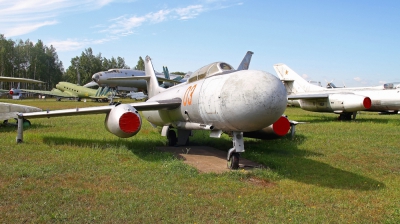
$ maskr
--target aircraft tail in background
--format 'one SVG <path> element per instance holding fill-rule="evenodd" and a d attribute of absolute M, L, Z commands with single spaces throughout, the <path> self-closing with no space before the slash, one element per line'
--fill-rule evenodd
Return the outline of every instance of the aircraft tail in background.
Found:
<path fill-rule="evenodd" d="M 295 93 L 301 93 L 313 91 L 320 91 L 325 89 L 325 88 L 311 84 L 299 75 L 286 65 L 282 63 L 280 63 L 273 66 L 279 78 L 284 82 L 287 89 L 288 94 Z"/>
<path fill-rule="evenodd" d="M 170 79 L 170 77 L 168 69 L 166 66 L 163 66 L 163 72 L 166 79 Z"/>
<path fill-rule="evenodd" d="M 240 64 L 237 69 L 238 70 L 248 70 L 250 64 L 251 58 L 253 54 L 253 52 L 252 51 L 248 51 Z"/>

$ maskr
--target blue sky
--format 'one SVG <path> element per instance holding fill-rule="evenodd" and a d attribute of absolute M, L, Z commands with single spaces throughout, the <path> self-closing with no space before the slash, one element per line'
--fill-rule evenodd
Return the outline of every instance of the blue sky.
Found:
<path fill-rule="evenodd" d="M 6 38 L 36 41 L 40 38 L 46 46 L 54 45 L 65 68 L 69 67 L 71 58 L 80 55 L 85 48 L 91 47 L 95 54 L 101 53 L 104 58 L 123 57 L 129 66 L 134 67 L 140 57 L 151 56 L 156 70 L 162 71 L 162 66 L 168 66 L 170 71 L 193 71 L 214 61 L 225 61 L 236 67 L 249 49 L 254 52 L 250 69 L 264 70 L 274 74 L 273 64 L 284 63 L 308 80 L 325 82 L 331 80 L 339 86 L 370 86 L 382 83 L 400 81 L 400 1 L 376 0 L 352 1 L 344 0 L 304 1 L 234 0 L 188 0 L 184 1 L 120 0 L 0 0 L 0 33 L 5 34 Z"/>

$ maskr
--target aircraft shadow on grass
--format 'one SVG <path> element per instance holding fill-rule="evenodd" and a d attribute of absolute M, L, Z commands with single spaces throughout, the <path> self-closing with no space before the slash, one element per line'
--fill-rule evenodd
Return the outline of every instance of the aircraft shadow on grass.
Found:
<path fill-rule="evenodd" d="M 336 122 L 342 122 L 346 123 L 350 122 L 363 123 L 368 122 L 384 124 L 391 122 L 394 120 L 390 120 L 386 118 L 389 116 L 397 116 L 395 115 L 381 115 L 380 114 L 381 118 L 358 115 L 356 120 L 343 121 L 339 121 L 337 118 L 338 116 L 329 115 L 327 116 L 321 116 L 321 113 L 318 113 L 314 115 L 310 114 L 303 116 L 309 118 L 307 119 L 302 119 L 302 121 L 304 121 L 308 123 L 317 123 Z"/>
<path fill-rule="evenodd" d="M 7 124 L 0 124 L 0 133 L 4 132 L 5 133 L 7 132 L 11 132 L 15 133 L 17 129 L 17 123 L 11 122 Z M 33 124 L 29 127 L 24 127 L 24 130 L 34 129 L 38 128 L 42 128 L 49 127 L 49 125 L 35 124 Z"/>
<path fill-rule="evenodd" d="M 364 176 L 331 166 L 329 164 L 318 161 L 312 159 L 312 157 L 324 157 L 324 153 L 317 153 L 305 150 L 298 149 L 299 144 L 304 141 L 305 137 L 297 134 L 294 140 L 288 138 L 278 139 L 276 144 L 264 144 L 263 147 L 258 147 L 257 142 L 247 143 L 247 148 L 253 148 L 247 151 L 250 154 L 248 159 L 252 159 L 252 154 L 262 158 L 261 164 L 262 163 L 284 178 L 291 179 L 300 182 L 308 184 L 336 189 L 343 189 L 367 191 L 373 190 L 377 190 L 385 188 L 384 183 L 378 181 Z"/>
<path fill-rule="evenodd" d="M 280 139 L 265 141 L 255 141 L 245 140 L 247 150 L 243 157 L 254 161 L 260 163 L 276 172 L 283 178 L 291 179 L 295 181 L 318 186 L 336 189 L 342 189 L 366 191 L 377 190 L 385 188 L 384 183 L 375 180 L 358 174 L 334 167 L 328 164 L 311 159 L 308 157 L 323 157 L 325 154 L 307 151 L 298 149 L 297 145 L 303 141 L 305 137 L 301 135 L 296 135 L 295 139 L 291 140 L 288 136 Z M 124 146 L 140 158 L 147 161 L 158 161 L 172 158 L 169 153 L 163 153 L 155 148 L 161 146 L 160 140 L 145 140 L 141 139 L 133 140 L 123 140 L 119 139 L 115 140 L 94 140 L 59 137 L 49 137 L 43 136 L 45 144 L 58 145 L 71 145 L 104 149 L 112 147 Z M 218 145 L 230 145 L 231 141 L 227 139 L 216 139 Z M 207 141 L 204 145 L 213 147 L 213 141 Z M 189 147 L 192 145 L 199 145 L 199 142 L 195 140 Z M 225 152 L 220 155 L 226 160 Z M 151 155 L 157 154 L 156 157 Z"/>
<path fill-rule="evenodd" d="M 55 136 L 43 136 L 43 143 L 50 145 L 71 145 L 81 147 L 85 147 L 106 150 L 110 148 L 121 147 L 125 147 L 134 154 L 140 158 L 146 161 L 156 161 L 165 160 L 172 157 L 164 153 L 165 157 L 161 152 L 159 156 L 151 156 L 158 152 L 159 153 L 160 151 L 155 148 L 158 146 L 160 146 L 161 142 L 160 140 L 156 140 L 146 139 L 147 140 L 139 139 L 124 139 L 108 140 L 104 140 L 81 138 L 53 137 Z"/>

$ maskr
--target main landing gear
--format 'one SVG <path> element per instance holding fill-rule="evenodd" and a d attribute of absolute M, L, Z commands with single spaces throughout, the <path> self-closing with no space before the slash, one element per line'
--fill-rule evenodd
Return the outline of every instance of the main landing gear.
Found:
<path fill-rule="evenodd" d="M 232 134 L 233 147 L 228 151 L 227 158 L 227 165 L 229 169 L 235 170 L 239 168 L 240 154 L 244 152 L 244 147 L 243 132 L 239 132 L 235 131 Z M 162 136 L 166 136 L 168 140 L 168 146 L 178 146 L 187 145 L 189 141 L 189 136 L 193 135 L 192 134 L 191 130 L 179 129 L 177 129 L 178 133 L 178 137 L 175 131 L 169 128 L 169 126 L 164 126 L 161 133 Z"/>
<path fill-rule="evenodd" d="M 351 112 L 349 113 L 341 113 L 338 118 L 338 120 L 353 120 L 351 119 L 355 120 L 356 118 L 357 112 Z"/>
<path fill-rule="evenodd" d="M 192 131 L 190 130 L 181 129 L 177 129 L 177 135 L 175 131 L 171 129 L 167 126 L 164 126 L 162 132 L 162 136 L 166 136 L 168 140 L 168 146 L 181 146 L 189 144 L 189 137 L 192 136 Z"/>

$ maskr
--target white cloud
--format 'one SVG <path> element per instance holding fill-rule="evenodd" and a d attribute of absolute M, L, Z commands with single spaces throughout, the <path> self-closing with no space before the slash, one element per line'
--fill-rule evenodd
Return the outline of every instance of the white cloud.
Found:
<path fill-rule="evenodd" d="M 11 1 L 7 0 L 0 0 L 0 33 L 4 34 L 8 38 L 29 33 L 46 26 L 54 25 L 60 22 L 56 19 L 62 14 L 74 12 L 95 10 L 116 1 L 131 2 L 136 0 L 28 0 L 15 0 Z M 49 43 L 55 47 L 58 51 L 71 51 L 81 49 L 94 44 L 100 44 L 133 34 L 135 29 L 146 24 L 153 24 L 173 20 L 186 20 L 193 19 L 205 12 L 212 10 L 217 10 L 233 6 L 232 4 L 228 6 L 222 6 L 227 2 L 224 0 L 205 0 L 202 4 L 190 5 L 185 7 L 169 8 L 165 6 L 164 9 L 144 14 L 140 16 L 134 15 L 122 15 L 110 20 L 104 24 L 100 24 L 92 27 L 96 32 L 105 35 L 96 40 L 90 39 L 79 40 L 79 38 L 63 40 L 55 40 Z"/>
<path fill-rule="evenodd" d="M 362 80 L 362 78 L 358 77 L 356 77 L 352 79 L 356 80 L 354 81 L 361 82 Z"/>
<path fill-rule="evenodd" d="M 179 8 L 175 9 L 176 13 L 178 14 L 180 19 L 183 20 L 191 19 L 196 17 L 197 16 L 201 13 L 207 11 L 207 9 L 202 5 L 193 5 L 183 8 Z"/>
<path fill-rule="evenodd" d="M 53 47 L 55 47 L 57 51 L 70 51 L 77 50 L 83 48 L 86 44 L 86 42 L 85 41 L 81 41 L 69 39 L 68 40 L 60 41 L 53 41 L 49 43 L 49 45 L 53 45 Z"/>
<path fill-rule="evenodd" d="M 64 13 L 74 11 L 85 11 L 98 9 L 116 0 L 41 0 L 11 0 L 13 1 L 5 0 L 0 0 L 0 26 L 2 29 L 0 32 L 7 37 L 12 37 L 32 32 L 44 26 L 53 25 L 57 23 L 57 17 Z"/>
<path fill-rule="evenodd" d="M 36 23 L 31 23 L 21 24 L 17 27 L 10 27 L 5 29 L 4 32 L 6 35 L 6 37 L 9 37 L 21 35 L 28 33 L 29 33 L 38 29 L 41 27 L 46 26 L 53 25 L 58 23 L 58 22 L 54 20 L 52 21 L 47 21 Z"/>
<path fill-rule="evenodd" d="M 109 25 L 98 25 L 95 27 L 107 27 L 98 32 L 105 33 L 109 33 L 121 36 L 134 33 L 133 29 L 141 26 L 146 23 L 159 23 L 171 20 L 177 19 L 182 20 L 186 20 L 195 18 L 203 12 L 208 10 L 202 5 L 192 5 L 180 8 L 164 9 L 160 10 L 156 12 L 151 12 L 146 14 L 142 16 L 131 16 L 125 15 L 109 20 L 113 24 Z"/>
<path fill-rule="evenodd" d="M 309 76 L 307 74 L 303 74 L 302 77 L 307 80 Z"/>
<path fill-rule="evenodd" d="M 154 13 L 150 13 L 146 15 L 146 19 L 147 17 L 151 22 L 155 23 L 159 23 L 164 21 L 167 20 L 167 16 L 171 13 L 171 10 L 159 10 L 158 12 Z"/>

